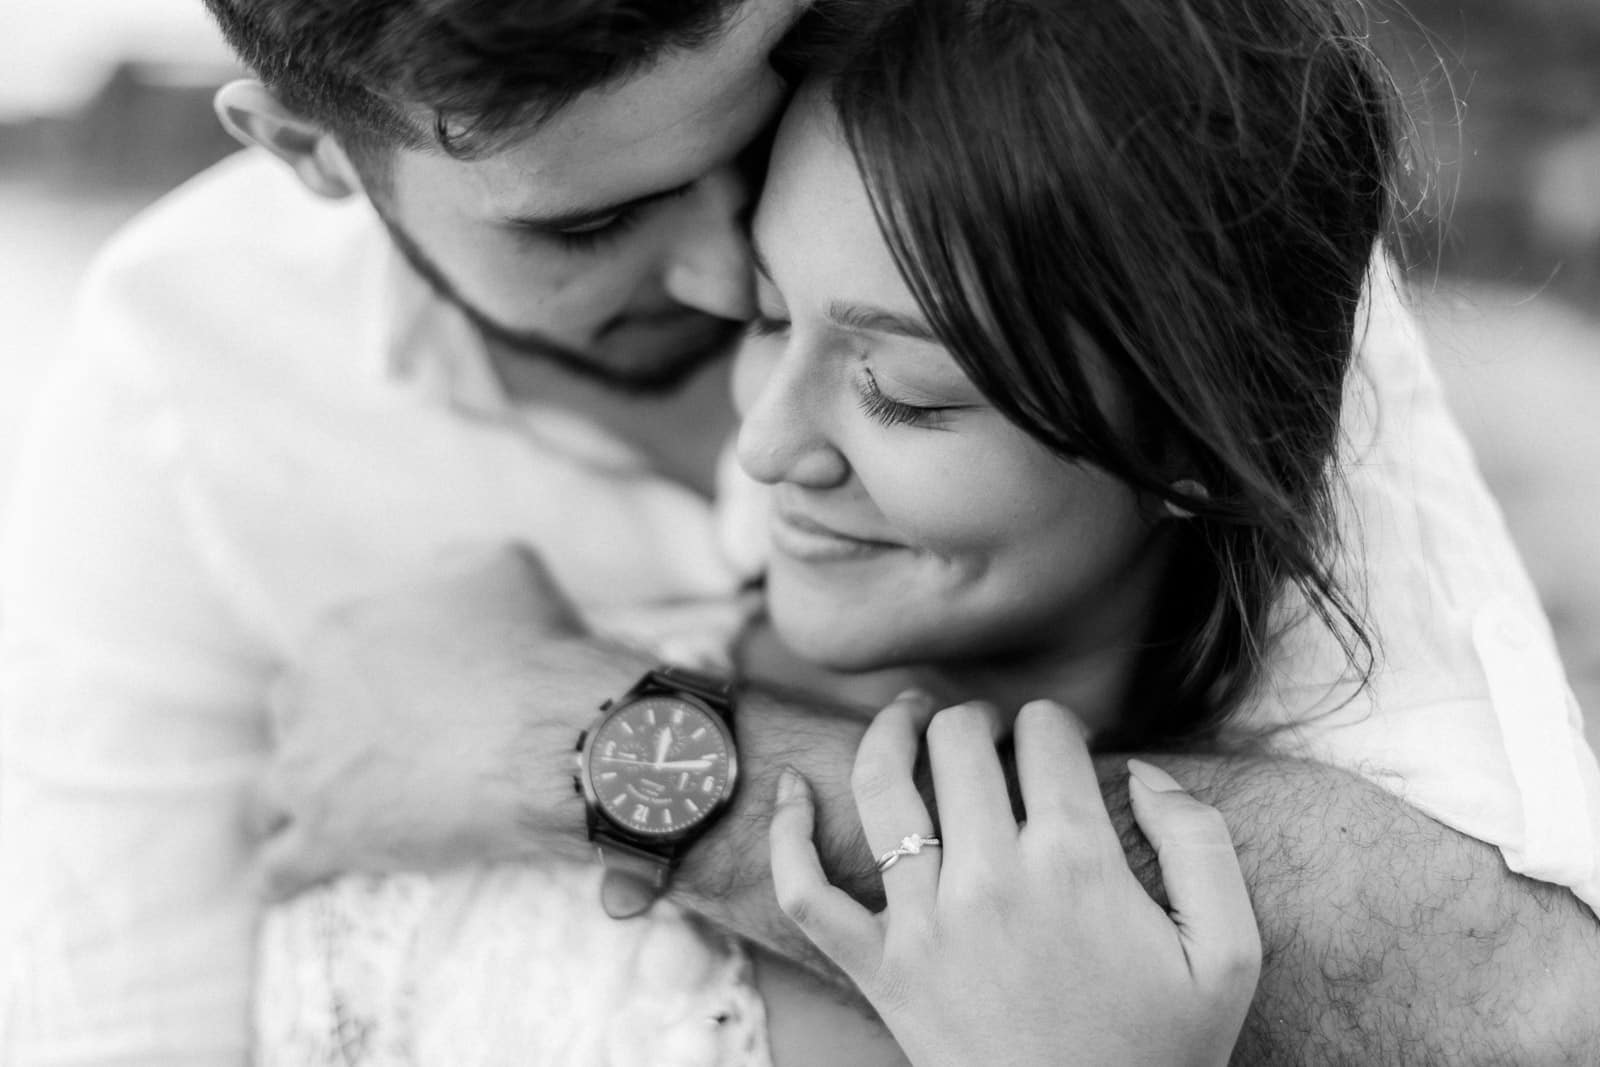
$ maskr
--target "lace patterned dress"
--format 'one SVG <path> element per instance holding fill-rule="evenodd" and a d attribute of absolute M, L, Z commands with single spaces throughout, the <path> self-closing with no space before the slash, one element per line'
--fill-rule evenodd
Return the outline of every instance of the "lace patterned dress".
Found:
<path fill-rule="evenodd" d="M 598 868 L 556 864 L 480 866 L 434 875 L 348 876 L 270 910 L 261 929 L 256 1012 L 257 1067 L 581 1067 L 769 1067 L 765 1010 L 752 981 L 751 963 L 740 947 L 664 901 L 640 918 L 613 921 L 600 909 Z"/>

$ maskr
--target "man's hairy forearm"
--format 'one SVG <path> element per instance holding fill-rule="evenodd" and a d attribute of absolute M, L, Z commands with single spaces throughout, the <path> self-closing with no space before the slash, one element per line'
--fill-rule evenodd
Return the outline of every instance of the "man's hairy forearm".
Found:
<path fill-rule="evenodd" d="M 1600 922 L 1567 891 L 1509 873 L 1496 849 L 1451 831 L 1370 783 L 1339 770 L 1301 761 L 1259 758 L 1161 757 L 1159 761 L 1223 814 L 1233 833 L 1262 933 L 1264 957 L 1260 986 L 1233 1061 L 1241 1064 L 1593 1063 L 1600 1025 L 1592 1006 L 1600 1002 Z M 1149 889 L 1160 882 L 1153 856 L 1128 814 L 1122 759 L 1098 760 L 1103 789 L 1136 873 Z"/>
<path fill-rule="evenodd" d="M 1567 892 L 1510 874 L 1494 849 L 1448 830 L 1362 779 L 1321 765 L 1273 757 L 1159 756 L 1153 758 L 1227 817 L 1262 930 L 1265 959 L 1258 993 L 1235 1057 L 1237 1063 L 1369 1063 L 1589 1062 L 1600 1036 L 1593 1005 L 1600 1002 L 1600 923 Z M 848 781 L 855 747 L 866 726 L 857 716 L 824 714 L 754 693 L 742 703 L 739 728 L 745 780 L 736 809 L 693 849 L 679 880 L 679 897 L 717 924 L 846 985 L 778 908 L 771 888 L 766 833 L 777 773 L 787 764 L 806 774 L 817 800 L 819 850 L 833 881 L 870 906 L 882 905 L 881 886 L 859 829 Z M 1103 793 L 1136 875 L 1157 900 L 1164 900 L 1155 857 L 1130 817 L 1124 756 L 1097 757 Z"/>
<path fill-rule="evenodd" d="M 736 726 L 739 740 L 741 784 L 732 810 L 690 850 L 674 882 L 674 897 L 728 931 L 804 967 L 854 997 L 850 983 L 779 909 L 770 876 L 768 830 L 778 776 L 786 765 L 800 771 L 810 783 L 817 802 L 816 842 L 831 879 L 860 900 L 881 906 L 882 894 L 848 786 L 856 748 L 868 725 L 862 712 L 830 708 L 808 697 L 777 698 L 767 693 L 742 693 Z"/>

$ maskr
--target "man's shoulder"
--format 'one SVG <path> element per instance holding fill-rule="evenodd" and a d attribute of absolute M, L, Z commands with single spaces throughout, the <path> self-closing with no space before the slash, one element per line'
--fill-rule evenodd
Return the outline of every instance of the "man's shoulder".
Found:
<path fill-rule="evenodd" d="M 159 286 L 190 293 L 189 303 L 223 300 L 266 286 L 294 290 L 312 283 L 326 285 L 331 275 L 369 249 L 383 245 L 382 230 L 369 206 L 360 200 L 329 201 L 307 191 L 286 166 L 262 151 L 246 150 L 224 159 L 157 201 L 117 232 L 97 256 L 87 280 L 88 300 L 104 289 L 133 283 L 147 293 Z"/>
<path fill-rule="evenodd" d="M 371 324 L 383 311 L 383 289 L 392 252 L 383 226 L 365 199 L 325 200 L 304 189 L 286 166 L 264 152 L 251 150 L 232 156 L 187 182 L 132 220 L 101 250 L 84 281 L 75 310 L 71 342 L 74 361 L 89 364 L 93 376 L 115 381 L 153 374 L 212 401 L 224 391 L 254 390 L 266 381 L 276 388 L 311 373 L 336 373 L 351 360 L 328 355 L 353 356 L 371 343 Z"/>

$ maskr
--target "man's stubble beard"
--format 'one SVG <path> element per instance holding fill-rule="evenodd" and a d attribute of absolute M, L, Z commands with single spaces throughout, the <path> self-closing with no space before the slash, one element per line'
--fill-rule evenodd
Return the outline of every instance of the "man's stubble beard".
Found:
<path fill-rule="evenodd" d="M 514 329 L 497 321 L 465 298 L 435 262 L 374 197 L 371 201 L 395 246 L 409 265 L 443 300 L 460 310 L 490 344 L 516 357 L 541 361 L 614 391 L 636 396 L 664 396 L 674 393 L 706 367 L 728 356 L 743 324 L 706 315 L 706 319 L 723 325 L 707 344 L 650 366 L 632 368 L 612 367 L 590 353 L 561 344 L 536 331 Z M 620 318 L 606 328 L 627 324 L 627 318 Z"/>

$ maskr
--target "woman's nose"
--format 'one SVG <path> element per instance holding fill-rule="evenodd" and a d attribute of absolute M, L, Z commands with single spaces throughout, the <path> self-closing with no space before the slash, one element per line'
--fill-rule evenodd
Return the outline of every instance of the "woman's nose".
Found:
<path fill-rule="evenodd" d="M 737 457 L 750 477 L 767 484 L 786 482 L 819 489 L 836 487 L 849 478 L 849 464 L 827 431 L 825 390 L 800 359 L 787 360 L 777 352 L 783 346 L 773 339 L 748 339 L 736 362 L 733 381 L 735 402 L 742 417 L 737 443 Z"/>

